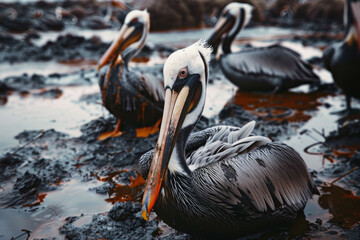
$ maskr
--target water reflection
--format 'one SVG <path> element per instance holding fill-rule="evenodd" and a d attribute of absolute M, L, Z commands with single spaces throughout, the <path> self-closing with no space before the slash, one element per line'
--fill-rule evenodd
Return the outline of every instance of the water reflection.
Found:
<path fill-rule="evenodd" d="M 357 225 L 360 220 L 360 196 L 355 195 L 352 191 L 348 190 L 336 185 L 326 185 L 321 185 L 320 189 L 322 194 L 319 198 L 318 202 L 321 207 L 325 209 L 328 209 L 332 216 L 328 221 L 339 225 L 344 228 L 350 229 Z"/>
<path fill-rule="evenodd" d="M 255 115 L 259 117 L 265 118 L 270 121 L 275 120 L 281 121 L 285 119 L 290 122 L 307 122 L 312 116 L 311 111 L 315 111 L 322 103 L 318 99 L 330 95 L 329 93 L 319 92 L 312 92 L 308 93 L 304 92 L 285 92 L 277 94 L 270 94 L 246 92 L 242 92 L 238 91 L 233 99 L 231 100 L 234 104 L 242 106 L 246 110 L 251 111 Z"/>

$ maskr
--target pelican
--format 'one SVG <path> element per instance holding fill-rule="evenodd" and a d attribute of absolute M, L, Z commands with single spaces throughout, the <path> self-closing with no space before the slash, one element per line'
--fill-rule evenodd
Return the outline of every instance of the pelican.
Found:
<path fill-rule="evenodd" d="M 123 133 L 120 129 L 123 124 L 136 127 L 137 132 L 137 136 L 145 137 L 149 134 L 156 132 L 161 120 L 164 95 L 163 84 L 161 80 L 157 79 L 153 76 L 143 76 L 140 72 L 131 71 L 128 67 L 129 61 L 141 51 L 145 44 L 146 39 L 149 32 L 150 24 L 149 15 L 147 11 L 133 10 L 127 14 L 123 25 L 113 43 L 101 58 L 98 64 L 98 72 L 105 64 L 110 63 L 105 74 L 101 74 L 99 82 L 103 104 L 107 109 L 111 113 L 118 118 L 116 128 L 110 132 L 102 133 L 97 139 L 104 140 L 110 137 L 116 137 Z M 148 127 L 148 131 L 140 132 Z"/>
<path fill-rule="evenodd" d="M 252 6 L 248 4 L 240 3 L 230 3 L 224 8 L 214 29 L 207 41 L 214 49 L 215 53 L 220 46 L 223 53 L 220 57 L 220 66 L 225 76 L 234 84 L 238 86 L 240 90 L 251 91 L 263 91 L 284 90 L 304 84 L 316 83 L 320 82 L 319 77 L 313 72 L 312 67 L 301 59 L 298 53 L 279 45 L 273 45 L 269 47 L 253 48 L 234 53 L 231 52 L 231 44 L 239 32 L 247 25 L 251 18 Z"/>
<path fill-rule="evenodd" d="M 268 138 L 251 134 L 255 126 L 254 120 L 241 128 L 228 126 L 218 126 L 207 129 L 189 136 L 200 117 L 204 108 L 208 77 L 208 65 L 211 55 L 211 47 L 207 46 L 205 41 L 200 41 L 190 46 L 177 51 L 170 55 L 164 66 L 165 102 L 161 127 L 158 140 L 155 149 L 143 155 L 140 159 L 140 172 L 147 179 L 142 202 L 142 215 L 145 220 L 149 219 L 150 212 L 154 209 L 157 215 L 166 223 L 175 229 L 196 235 L 207 236 L 237 236 L 258 231 L 276 225 L 286 225 L 293 221 L 314 193 L 319 193 L 308 172 L 304 161 L 294 149 L 282 143 L 272 143 Z"/>
<path fill-rule="evenodd" d="M 360 0 L 347 0 L 344 9 L 344 23 L 346 31 L 345 39 L 342 42 L 336 43 L 330 46 L 324 51 L 323 58 L 325 66 L 332 74 L 334 80 L 338 87 L 342 89 L 346 96 L 346 108 L 345 112 L 350 113 L 352 112 L 351 103 L 351 97 L 360 98 Z"/>

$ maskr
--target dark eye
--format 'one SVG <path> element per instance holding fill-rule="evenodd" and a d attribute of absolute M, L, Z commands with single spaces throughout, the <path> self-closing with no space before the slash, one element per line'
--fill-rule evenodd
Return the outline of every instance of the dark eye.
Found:
<path fill-rule="evenodd" d="M 178 75 L 180 79 L 184 79 L 188 74 L 188 70 L 187 67 L 185 67 L 180 70 Z"/>
<path fill-rule="evenodd" d="M 138 18 L 135 18 L 130 21 L 134 23 L 138 22 Z"/>

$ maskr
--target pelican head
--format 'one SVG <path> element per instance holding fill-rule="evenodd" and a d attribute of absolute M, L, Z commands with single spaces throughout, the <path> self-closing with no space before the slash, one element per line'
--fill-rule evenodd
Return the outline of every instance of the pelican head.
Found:
<path fill-rule="evenodd" d="M 345 40 L 348 45 L 352 45 L 355 41 L 358 45 L 360 51 L 360 0 L 347 0 L 345 5 L 344 12 L 345 10 L 344 17 L 344 23 L 346 30 L 347 35 Z"/>
<path fill-rule="evenodd" d="M 186 140 L 189 135 L 191 130 L 201 116 L 205 102 L 206 90 L 208 75 L 208 64 L 212 50 L 211 47 L 207 46 L 205 41 L 201 40 L 196 43 L 184 49 L 179 50 L 170 55 L 165 63 L 163 71 L 165 90 L 165 102 L 161 127 L 159 135 L 148 176 L 142 202 L 142 216 L 147 220 L 159 194 L 164 177 L 168 171 L 175 172 L 182 174 L 189 174 L 190 170 L 186 164 L 184 151 Z M 173 151 L 175 147 L 176 151 Z"/>
<path fill-rule="evenodd" d="M 104 54 L 99 61 L 97 69 L 101 69 L 103 66 L 117 58 L 121 54 L 123 59 L 126 63 L 131 60 L 132 57 L 136 55 L 141 51 L 145 44 L 146 39 L 148 35 L 150 27 L 150 21 L 149 14 L 146 9 L 142 11 L 138 10 L 133 10 L 127 14 L 124 23 L 115 39 L 111 45 Z"/>
<path fill-rule="evenodd" d="M 251 5 L 243 3 L 234 2 L 228 4 L 222 11 L 220 16 L 216 24 L 212 33 L 207 41 L 214 49 L 215 53 L 221 41 L 223 39 L 223 48 L 224 52 L 230 52 L 230 45 L 238 33 L 247 25 L 250 20 L 253 7 Z"/>

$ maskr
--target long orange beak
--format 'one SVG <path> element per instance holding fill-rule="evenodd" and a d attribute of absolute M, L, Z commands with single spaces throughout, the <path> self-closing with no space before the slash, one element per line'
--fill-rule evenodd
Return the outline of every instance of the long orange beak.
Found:
<path fill-rule="evenodd" d="M 128 46 L 137 41 L 141 38 L 142 33 L 142 29 L 134 26 L 130 27 L 127 25 L 123 25 L 123 27 L 121 28 L 119 33 L 111 45 L 104 54 L 101 58 L 98 64 L 97 70 L 99 71 L 102 67 L 113 60 L 128 47 Z"/>
<path fill-rule="evenodd" d="M 194 100 L 198 101 L 197 97 L 199 92 L 201 93 L 201 89 L 200 76 L 196 74 L 190 77 L 186 84 L 178 90 L 172 90 L 168 87 L 165 92 L 165 103 L 161 127 L 158 140 L 156 146 L 145 187 L 142 203 L 142 215 L 145 220 L 148 220 L 151 211 L 156 201 L 161 188 L 164 177 L 167 171 L 167 167 L 174 147 L 181 129 L 186 115 L 194 106 Z"/>

